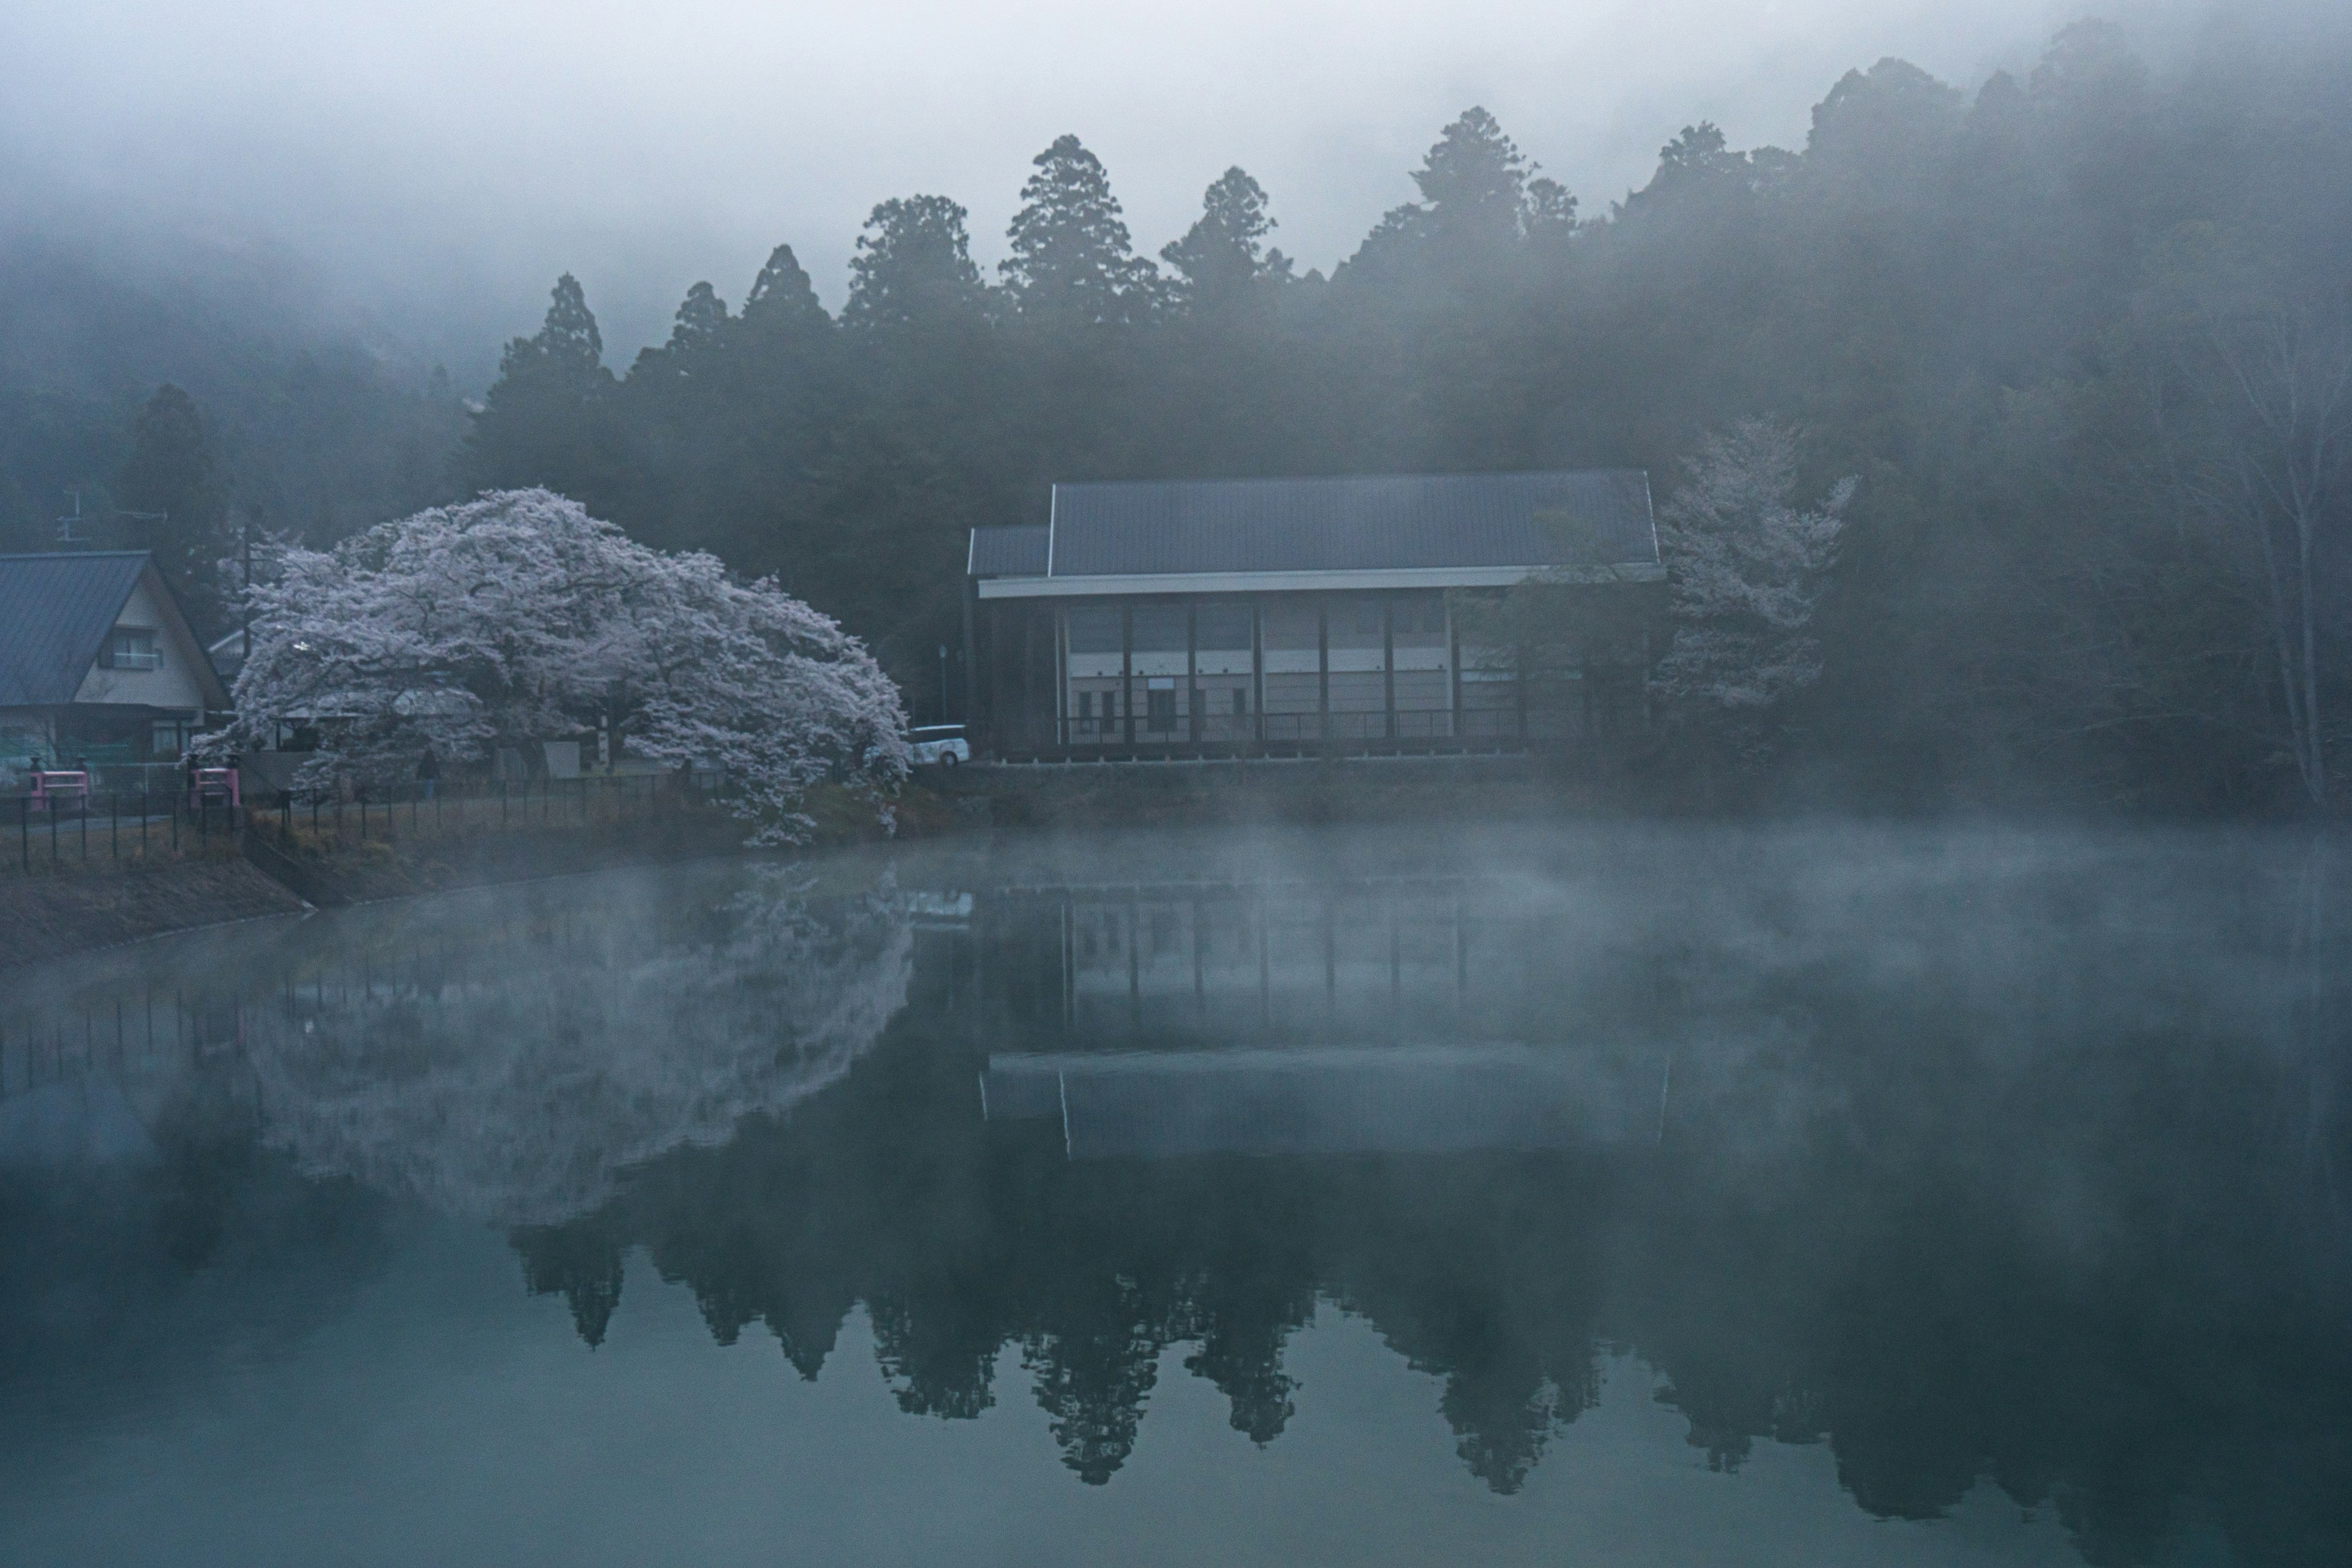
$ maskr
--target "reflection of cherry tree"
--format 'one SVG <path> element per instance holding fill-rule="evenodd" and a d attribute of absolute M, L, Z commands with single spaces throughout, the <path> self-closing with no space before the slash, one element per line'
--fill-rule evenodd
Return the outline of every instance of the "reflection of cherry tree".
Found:
<path fill-rule="evenodd" d="M 261 1088 L 267 1141 L 290 1151 L 309 1172 L 351 1177 L 457 1215 L 506 1225 L 548 1225 L 591 1210 L 611 1194 L 619 1172 L 677 1147 L 724 1142 L 746 1114 L 781 1112 L 842 1076 L 904 1005 L 911 970 L 911 931 L 898 900 L 885 895 L 820 913 L 803 900 L 798 884 L 776 877 L 738 901 L 717 947 L 677 944 L 646 952 L 642 921 L 578 921 L 540 961 L 478 983 L 387 987 L 353 1005 L 303 1017 L 291 1009 L 267 1014 L 252 1040 L 251 1060 Z"/>

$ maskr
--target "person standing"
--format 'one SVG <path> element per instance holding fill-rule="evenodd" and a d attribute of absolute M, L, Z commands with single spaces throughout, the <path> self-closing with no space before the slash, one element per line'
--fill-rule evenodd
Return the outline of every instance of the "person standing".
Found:
<path fill-rule="evenodd" d="M 434 800 L 436 795 L 440 766 L 436 749 L 428 742 L 425 746 L 417 764 L 416 775 L 420 785 L 422 798 L 426 801 Z"/>

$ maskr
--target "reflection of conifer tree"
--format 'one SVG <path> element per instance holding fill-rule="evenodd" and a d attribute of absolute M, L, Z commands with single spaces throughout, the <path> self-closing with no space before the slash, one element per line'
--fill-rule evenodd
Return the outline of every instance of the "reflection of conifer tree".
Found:
<path fill-rule="evenodd" d="M 1297 1248 L 1236 1245 L 1227 1237 L 1204 1274 L 1190 1282 L 1180 1320 L 1171 1326 L 1171 1338 L 1199 1341 L 1199 1348 L 1185 1360 L 1186 1370 L 1209 1381 L 1232 1402 L 1230 1425 L 1263 1447 L 1282 1433 L 1296 1409 L 1291 1397 L 1297 1383 L 1284 1371 L 1281 1361 L 1288 1336 L 1313 1318 L 1318 1300 L 1312 1260 Z M 1279 1214 L 1257 1203 L 1239 1211 L 1220 1204 L 1224 1213 L 1243 1212 L 1295 1221 L 1306 1215 Z"/>
<path fill-rule="evenodd" d="M 1231 1426 L 1262 1447 L 1279 1436 L 1297 1409 L 1290 1396 L 1297 1385 L 1280 1365 L 1283 1347 L 1293 1323 L 1258 1321 L 1242 1321 L 1213 1316 L 1208 1321 L 1200 1349 L 1184 1361 L 1186 1371 L 1211 1381 L 1232 1402 Z"/>
<path fill-rule="evenodd" d="M 562 1293 L 567 1300 L 580 1338 L 592 1348 L 601 1344 L 622 1294 L 624 1266 L 622 1244 L 607 1226 L 590 1220 L 564 1226 L 530 1227 L 516 1230 L 509 1240 L 522 1263 L 526 1288 L 533 1295 Z"/>
<path fill-rule="evenodd" d="M 1458 1365 L 1448 1373 L 1439 1409 L 1457 1436 L 1456 1450 L 1469 1469 L 1499 1495 L 1517 1493 L 1539 1458 L 1556 1426 L 1565 1426 L 1561 1395 L 1532 1357 L 1511 1353 L 1511 1347 L 1481 1346 L 1486 1352 L 1471 1364 Z"/>
<path fill-rule="evenodd" d="M 877 1362 L 903 1412 L 952 1419 L 971 1419 L 993 1405 L 992 1380 L 996 1358 L 1005 1337 L 984 1314 L 971 1308 L 985 1299 L 985 1286 L 967 1280 L 971 1291 L 929 1292 L 919 1301 L 885 1296 L 869 1300 L 868 1310 L 876 1336 Z"/>
<path fill-rule="evenodd" d="M 1118 1279 L 1089 1291 L 1087 1300 L 1059 1302 L 1052 1317 L 1063 1328 L 1033 1335 L 1024 1342 L 1024 1366 L 1036 1374 L 1035 1393 L 1066 1466 L 1088 1485 L 1105 1485 L 1130 1455 L 1139 1428 L 1142 1408 L 1156 1383 L 1157 1363 L 1165 1340 L 1142 1292 L 1131 1280 Z"/>

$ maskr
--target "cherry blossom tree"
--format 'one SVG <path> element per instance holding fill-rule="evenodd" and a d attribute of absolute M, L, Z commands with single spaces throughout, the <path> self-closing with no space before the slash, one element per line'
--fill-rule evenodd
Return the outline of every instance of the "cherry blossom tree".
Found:
<path fill-rule="evenodd" d="M 645 548 L 571 500 L 541 489 L 496 492 L 381 525 L 325 552 L 284 547 L 251 594 L 254 647 L 235 688 L 236 721 L 209 744 L 257 749 L 288 722 L 316 728 L 322 750 L 305 769 L 304 786 L 407 778 L 425 746 L 458 764 L 601 723 L 649 759 L 725 768 L 731 804 L 769 841 L 796 837 L 808 825 L 798 805 L 809 786 L 834 777 L 881 793 L 903 778 L 909 764 L 901 694 L 856 638 L 770 581 L 738 582 L 709 553 L 667 554 Z"/>
<path fill-rule="evenodd" d="M 1853 478 L 1840 480 L 1810 510 L 1796 504 L 1797 441 L 1793 430 L 1772 421 L 1749 418 L 1708 439 L 1697 455 L 1685 461 L 1685 485 L 1657 513 L 1661 552 L 1669 572 L 1671 613 L 1680 625 L 1654 679 L 1663 695 L 1693 703 L 1749 730 L 1790 694 L 1812 684 L 1821 675 L 1820 645 L 1811 623 L 1836 560 L 1843 514 L 1856 486 Z"/>

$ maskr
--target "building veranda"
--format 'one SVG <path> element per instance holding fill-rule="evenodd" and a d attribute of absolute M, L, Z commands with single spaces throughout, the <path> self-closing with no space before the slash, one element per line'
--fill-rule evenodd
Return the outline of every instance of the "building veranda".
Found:
<path fill-rule="evenodd" d="M 1045 525 L 973 530 L 968 560 L 966 710 L 982 747 L 1003 760 L 1469 751 L 1593 744 L 1643 724 L 1643 682 L 1664 594 L 1647 476 L 1639 469 L 1288 479 L 1056 484 Z M 1503 591 L 1533 580 L 1570 605 L 1569 636 L 1530 638 L 1499 611 Z"/>

